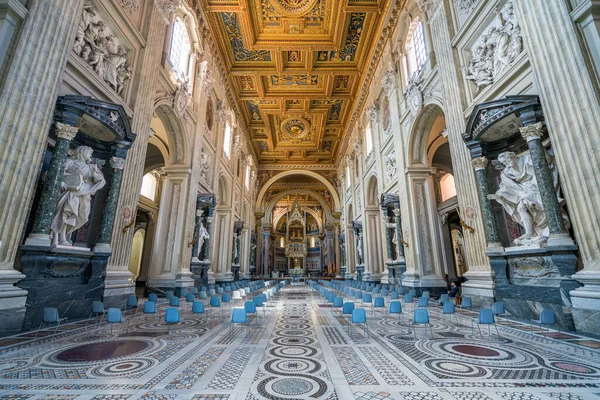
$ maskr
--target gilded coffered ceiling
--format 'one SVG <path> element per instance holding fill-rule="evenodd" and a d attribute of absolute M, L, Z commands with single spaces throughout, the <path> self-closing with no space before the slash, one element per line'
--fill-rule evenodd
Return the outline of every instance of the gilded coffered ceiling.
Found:
<path fill-rule="evenodd" d="M 390 0 L 200 0 L 230 78 L 230 82 L 262 166 L 277 165 L 319 165 L 335 163 L 355 102 L 375 46 Z"/>

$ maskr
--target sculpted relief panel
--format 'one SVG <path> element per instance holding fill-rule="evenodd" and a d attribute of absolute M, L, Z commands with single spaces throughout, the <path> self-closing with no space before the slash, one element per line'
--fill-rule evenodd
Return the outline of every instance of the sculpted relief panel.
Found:
<path fill-rule="evenodd" d="M 517 56 L 523 52 L 523 40 L 520 26 L 515 16 L 512 2 L 509 2 L 499 11 L 493 26 L 489 27 L 479 39 L 472 51 L 472 58 L 468 67 L 468 74 L 466 79 L 472 81 L 476 84 L 478 92 L 482 89 L 494 83 L 499 75 L 503 72 L 516 60 Z"/>
<path fill-rule="evenodd" d="M 76 35 L 74 44 L 73 51 L 91 67 L 99 77 L 107 83 L 117 94 L 122 95 L 125 83 L 131 77 L 132 69 L 128 60 L 127 51 L 126 47 L 122 45 L 116 35 L 112 33 L 105 23 L 97 14 L 97 10 L 91 1 L 86 1 Z"/>

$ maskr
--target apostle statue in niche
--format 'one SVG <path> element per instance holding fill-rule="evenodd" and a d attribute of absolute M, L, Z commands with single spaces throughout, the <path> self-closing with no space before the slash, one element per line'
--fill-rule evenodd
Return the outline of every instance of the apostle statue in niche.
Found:
<path fill-rule="evenodd" d="M 198 241 L 199 239 L 198 245 L 199 255 L 198 253 L 198 258 L 202 257 L 203 253 L 203 246 L 206 240 L 210 239 L 210 235 L 208 231 L 205 227 L 203 223 L 201 221 L 200 226 L 200 227 L 198 231 Z"/>
<path fill-rule="evenodd" d="M 96 164 L 92 162 L 92 148 L 85 146 L 80 146 L 75 149 L 73 156 L 67 159 L 61 186 L 63 191 L 58 202 L 51 225 L 52 237 L 52 244 L 71 246 L 71 241 L 67 239 L 72 233 L 84 225 L 88 220 L 91 209 L 91 197 L 106 184 L 102 173 Z"/>
<path fill-rule="evenodd" d="M 549 235 L 549 231 L 540 192 L 536 178 L 531 157 L 528 153 L 518 157 L 514 152 L 503 152 L 498 157 L 498 161 L 505 166 L 501 174 L 501 181 L 499 190 L 494 194 L 490 194 L 488 198 L 499 202 L 512 219 L 524 228 L 525 232 L 522 236 L 512 242 L 518 246 L 535 244 L 545 241 Z M 546 152 L 550 168 L 555 178 L 554 184 L 558 194 L 558 176 L 555 170 L 554 159 Z M 570 226 L 566 213 L 562 212 L 567 227 Z M 559 203 L 565 203 L 559 196 Z"/>

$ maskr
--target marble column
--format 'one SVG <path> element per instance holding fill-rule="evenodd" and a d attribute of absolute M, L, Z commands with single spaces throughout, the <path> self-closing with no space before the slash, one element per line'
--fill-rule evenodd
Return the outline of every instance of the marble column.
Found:
<path fill-rule="evenodd" d="M 570 245 L 574 244 L 565 226 L 562 214 L 562 209 L 557 198 L 552 171 L 550 169 L 546 155 L 546 151 L 542 143 L 543 129 L 542 122 L 520 128 L 521 134 L 526 140 L 528 145 L 542 201 L 544 208 L 544 212 L 550 233 L 550 237 L 548 241 L 548 245 L 558 245 L 556 244 Z"/>
<path fill-rule="evenodd" d="M 264 230 L 263 233 L 264 248 L 263 263 L 263 275 L 266 275 L 265 276 L 269 274 L 269 258 L 270 236 L 270 231 L 268 230 Z"/>
<path fill-rule="evenodd" d="M 341 264 L 341 253 L 340 240 L 339 242 L 340 236 L 340 222 L 336 220 L 335 224 L 334 237 L 335 260 L 335 265 L 334 265 L 336 276 L 339 277 L 343 278 L 343 276 L 340 276 Z"/>
<path fill-rule="evenodd" d="M 135 73 L 136 84 L 132 95 L 134 112 L 131 121 L 131 129 L 137 136 L 128 152 L 127 167 L 123 172 L 121 189 L 117 206 L 117 218 L 113 226 L 113 233 L 112 254 L 107 265 L 104 298 L 114 297 L 116 303 L 123 301 L 129 295 L 134 293 L 134 285 L 131 281 L 132 274 L 128 270 L 134 232 L 132 228 L 123 233 L 123 227 L 128 222 L 120 217 L 127 206 L 131 211 L 136 209 L 139 199 L 139 190 L 144 173 L 144 163 L 148 146 L 148 142 L 151 132 L 150 126 L 154 109 L 154 103 L 159 72 L 166 27 L 166 23 L 163 16 L 163 10 L 158 9 L 159 1 L 154 1 L 155 6 L 148 7 L 146 26 L 148 26 L 147 36 L 137 64 L 139 68 Z"/>
<path fill-rule="evenodd" d="M 50 242 L 51 224 L 61 192 L 61 185 L 70 144 L 78 132 L 78 128 L 65 124 L 56 122 L 54 129 L 57 139 L 50 164 L 46 176 L 41 193 L 39 205 L 35 215 L 35 219 L 32 231 L 26 241 L 26 245 L 50 246 Z"/>
<path fill-rule="evenodd" d="M 596 90 L 595 76 L 587 60 L 587 49 L 582 44 L 580 34 L 571 17 L 568 3 L 564 0 L 514 0 L 515 13 L 522 29 L 524 42 L 531 64 L 558 167 L 562 178 L 561 187 L 569 208 L 574 211 L 570 216 L 584 269 L 573 276 L 585 286 L 570 292 L 573 305 L 573 317 L 578 330 L 597 333 L 600 326 L 598 315 L 600 308 L 600 231 L 596 222 L 600 220 L 600 175 L 597 170 L 600 163 L 600 104 Z"/>
<path fill-rule="evenodd" d="M 209 233 L 209 238 L 206 239 L 203 245 L 203 249 L 202 260 L 206 262 L 209 261 L 210 251 L 210 246 L 213 233 L 211 233 L 211 229 L 213 220 L 214 208 L 213 209 L 212 207 L 208 209 L 208 212 L 206 220 L 206 224 L 205 228 Z"/>
<path fill-rule="evenodd" d="M 392 230 L 395 226 L 386 222 L 385 225 L 386 248 L 387 254 L 387 260 L 385 260 L 389 263 L 393 261 L 394 260 L 393 239 L 393 234 Z M 388 217 L 384 215 L 384 218 Z"/>
<path fill-rule="evenodd" d="M 111 247 L 113 227 L 116 213 L 116 209 L 121 185 L 122 173 L 126 163 L 125 159 L 117 157 L 112 157 L 110 160 L 110 164 L 113 170 L 112 176 L 109 185 L 109 191 L 105 203 L 104 212 L 100 234 L 100 238 L 94 249 L 95 252 L 104 253 L 110 253 Z"/>
<path fill-rule="evenodd" d="M 488 159 L 485 157 L 481 157 L 472 160 L 472 164 L 475 171 L 477 182 L 477 187 L 479 195 L 480 204 L 482 212 L 482 216 L 484 223 L 488 247 L 494 249 L 498 249 L 502 247 L 499 241 L 499 237 L 494 216 L 493 206 L 488 196 L 490 193 L 489 185 L 487 175 Z"/>

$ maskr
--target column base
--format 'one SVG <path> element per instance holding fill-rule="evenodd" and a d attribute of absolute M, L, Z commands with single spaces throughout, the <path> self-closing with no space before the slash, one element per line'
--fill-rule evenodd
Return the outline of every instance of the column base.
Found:
<path fill-rule="evenodd" d="M 112 307 L 122 307 L 126 302 L 128 296 L 135 294 L 135 283 L 132 282 L 133 274 L 129 270 L 125 271 L 105 271 L 105 280 L 103 300 L 105 308 Z"/>
<path fill-rule="evenodd" d="M 489 308 L 493 305 L 495 293 L 494 274 L 490 271 L 469 271 L 463 276 L 469 280 L 461 285 L 461 297 L 471 297 L 474 307 L 479 308 Z"/>
<path fill-rule="evenodd" d="M 597 336 L 600 331 L 600 271 L 592 270 L 588 272 L 585 269 L 571 276 L 585 286 L 570 291 L 572 306 L 572 311 L 573 319 L 576 331 Z"/>
<path fill-rule="evenodd" d="M 50 235 L 47 234 L 31 233 L 27 238 L 25 242 L 25 246 L 30 246 L 45 247 L 50 248 L 51 246 L 51 242 Z"/>
<path fill-rule="evenodd" d="M 217 283 L 224 282 L 232 282 L 233 280 L 233 274 L 230 272 L 226 272 L 222 273 L 218 273 L 214 274 L 214 278 Z"/>
<path fill-rule="evenodd" d="M 175 295 L 180 296 L 182 295 L 184 289 L 186 289 L 186 293 L 192 290 L 187 290 L 193 288 L 195 282 L 193 278 L 193 275 L 191 271 L 182 271 L 177 273 L 175 281 Z"/>
<path fill-rule="evenodd" d="M 28 292 L 14 285 L 26 276 L 15 270 L 0 270 L 0 318 L 3 322 L 0 325 L 0 336 L 3 336 L 19 332 L 22 328 L 26 312 L 26 301 Z"/>

